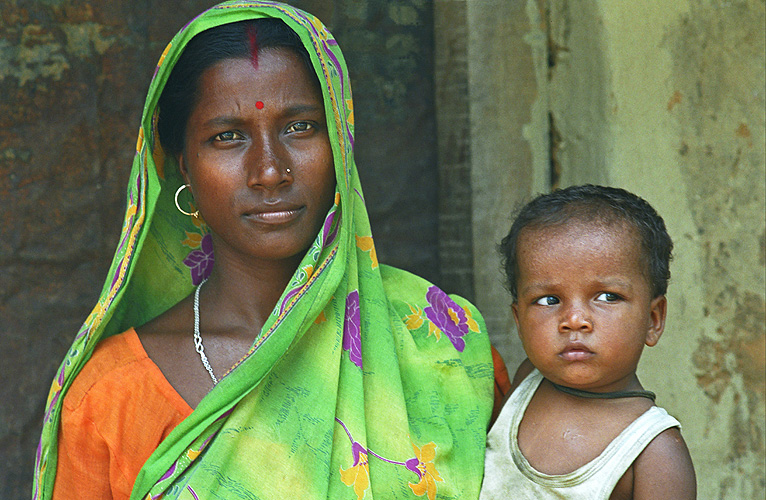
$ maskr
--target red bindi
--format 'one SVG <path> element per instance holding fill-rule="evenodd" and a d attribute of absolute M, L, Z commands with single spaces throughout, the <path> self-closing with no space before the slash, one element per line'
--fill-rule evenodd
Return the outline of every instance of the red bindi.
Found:
<path fill-rule="evenodd" d="M 263 109 L 264 105 L 265 104 L 261 101 L 257 101 L 255 105 L 257 109 Z"/>

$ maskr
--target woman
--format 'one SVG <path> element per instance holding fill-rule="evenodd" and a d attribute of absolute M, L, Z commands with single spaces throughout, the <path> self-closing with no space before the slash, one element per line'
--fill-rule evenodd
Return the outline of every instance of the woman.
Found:
<path fill-rule="evenodd" d="M 128 192 L 128 205 L 123 232 L 101 299 L 77 336 L 52 385 L 36 467 L 35 498 L 349 498 L 477 498 L 483 467 L 485 432 L 492 408 L 493 374 L 489 343 L 479 313 L 469 304 L 404 271 L 378 265 L 353 155 L 353 109 L 347 70 L 339 46 L 314 16 L 275 2 L 225 2 L 203 13 L 176 35 L 161 58 L 147 97 Z"/>

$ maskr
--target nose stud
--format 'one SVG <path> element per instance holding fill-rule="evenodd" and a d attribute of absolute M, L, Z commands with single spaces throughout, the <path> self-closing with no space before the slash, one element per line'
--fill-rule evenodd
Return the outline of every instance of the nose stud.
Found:
<path fill-rule="evenodd" d="M 286 170 L 285 170 L 287 174 L 290 174 L 291 173 L 291 169 L 290 168 L 286 168 Z"/>

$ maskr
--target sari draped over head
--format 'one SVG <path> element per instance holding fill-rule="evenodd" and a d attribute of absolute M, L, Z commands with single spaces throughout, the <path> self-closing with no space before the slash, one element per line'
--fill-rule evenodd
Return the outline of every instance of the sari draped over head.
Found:
<path fill-rule="evenodd" d="M 36 457 L 34 499 L 49 499 L 55 479 L 58 433 L 63 396 L 99 340 L 150 320 L 184 298 L 209 274 L 213 261 L 211 238 L 202 221 L 182 215 L 174 206 L 175 189 L 183 183 L 174 159 L 164 154 L 156 134 L 157 102 L 172 68 L 186 44 L 199 32 L 222 24 L 262 17 L 280 18 L 301 36 L 321 85 L 337 183 L 336 197 L 321 229 L 249 351 L 157 448 L 136 478 L 131 500 L 184 498 L 269 499 L 477 499 L 482 478 L 486 430 L 493 402 L 493 368 L 488 339 L 480 313 L 467 301 L 447 294 L 419 277 L 378 263 L 353 155 L 354 117 L 348 72 L 338 43 L 318 19 L 296 8 L 270 1 L 229 1 L 209 9 L 185 26 L 172 40 L 160 58 L 143 111 L 127 195 L 127 209 L 119 243 L 98 303 L 79 331 L 52 384 L 45 411 L 43 432 Z"/>

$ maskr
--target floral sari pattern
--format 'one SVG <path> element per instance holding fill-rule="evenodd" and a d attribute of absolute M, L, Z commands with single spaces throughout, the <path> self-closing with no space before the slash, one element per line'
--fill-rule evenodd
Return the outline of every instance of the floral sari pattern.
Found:
<path fill-rule="evenodd" d="M 358 290 L 354 290 L 347 296 L 346 303 L 346 311 L 343 338 L 343 349 L 349 353 L 349 357 L 352 362 L 361 369 L 362 367 L 360 320 L 359 299 L 359 294 Z"/>
<path fill-rule="evenodd" d="M 182 261 L 190 270 L 192 284 L 196 286 L 199 285 L 209 277 L 214 264 L 214 257 L 212 237 L 209 233 L 194 233 L 186 231 L 186 239 L 181 243 L 193 249 Z M 197 217 L 192 217 L 193 222 L 197 225 Z"/>
<path fill-rule="evenodd" d="M 470 309 L 459 305 L 443 291 L 435 286 L 430 286 L 426 294 L 428 306 L 422 309 L 408 303 L 411 313 L 404 318 L 407 329 L 416 330 L 422 327 L 424 323 L 428 323 L 428 335 L 434 335 L 438 342 L 442 332 L 448 337 L 455 349 L 461 352 L 465 349 L 465 341 L 463 337 L 470 332 L 479 332 L 480 328 Z"/>
<path fill-rule="evenodd" d="M 411 444 L 416 456 L 403 462 L 391 460 L 383 457 L 371 450 L 367 449 L 360 443 L 354 440 L 351 433 L 344 422 L 336 417 L 336 421 L 343 427 L 352 445 L 353 465 L 347 469 L 340 468 L 341 481 L 348 486 L 353 487 L 354 492 L 357 496 L 357 500 L 362 500 L 370 483 L 369 457 L 373 457 L 385 463 L 397 466 L 401 466 L 417 475 L 417 482 L 409 482 L 408 485 L 416 496 L 427 496 L 429 500 L 434 500 L 437 492 L 436 481 L 443 481 L 433 462 L 436 457 L 436 445 L 431 442 L 419 448 L 414 442 Z"/>

